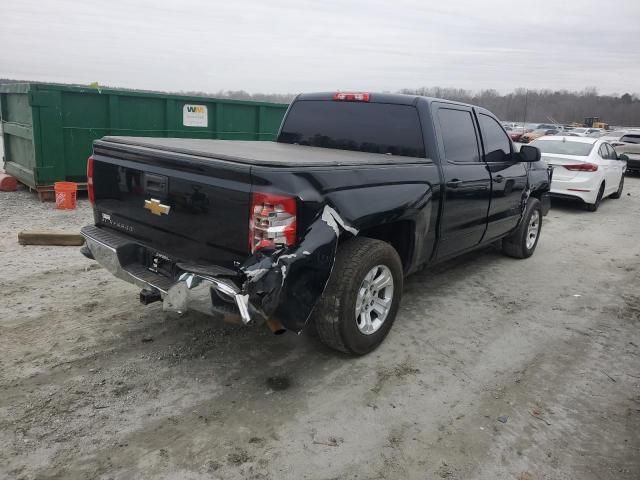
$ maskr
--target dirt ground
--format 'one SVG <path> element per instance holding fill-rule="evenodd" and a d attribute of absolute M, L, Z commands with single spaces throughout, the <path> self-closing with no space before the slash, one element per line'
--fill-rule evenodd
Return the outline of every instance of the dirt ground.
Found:
<path fill-rule="evenodd" d="M 557 204 L 545 219 L 539 249 L 530 260 L 513 260 L 490 248 L 409 277 L 397 322 L 383 345 L 371 355 L 355 359 L 332 352 L 307 335 L 272 336 L 265 327 L 251 329 L 216 323 L 195 313 L 180 317 L 164 314 L 159 305 L 140 306 L 136 288 L 115 279 L 103 269 L 80 255 L 77 247 L 20 247 L 16 239 L 20 229 L 61 228 L 73 231 L 92 220 L 86 199 L 75 212 L 58 211 L 24 191 L 0 195 L 0 478 L 15 479 L 349 479 L 639 479 L 640 470 L 640 178 L 629 178 L 623 199 L 604 201 L 598 213 L 588 213 L 570 204 Z"/>

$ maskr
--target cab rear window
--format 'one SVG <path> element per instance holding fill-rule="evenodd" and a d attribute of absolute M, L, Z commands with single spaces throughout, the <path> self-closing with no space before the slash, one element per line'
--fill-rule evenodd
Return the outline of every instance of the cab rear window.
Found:
<path fill-rule="evenodd" d="M 425 157 L 425 148 L 417 110 L 414 106 L 363 102 L 303 100 L 295 102 L 290 109 L 277 142 L 346 150 L 414 157 Z"/>

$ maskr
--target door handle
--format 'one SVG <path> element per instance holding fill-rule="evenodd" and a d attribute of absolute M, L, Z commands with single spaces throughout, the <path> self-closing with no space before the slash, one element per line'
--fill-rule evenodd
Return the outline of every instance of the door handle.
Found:
<path fill-rule="evenodd" d="M 504 179 L 504 178 L 502 175 L 498 175 L 492 179 L 496 183 L 502 183 Z"/>
<path fill-rule="evenodd" d="M 447 187 L 451 188 L 455 188 L 459 187 L 462 183 L 462 181 L 458 179 L 454 179 L 452 180 L 447 182 L 446 185 Z"/>

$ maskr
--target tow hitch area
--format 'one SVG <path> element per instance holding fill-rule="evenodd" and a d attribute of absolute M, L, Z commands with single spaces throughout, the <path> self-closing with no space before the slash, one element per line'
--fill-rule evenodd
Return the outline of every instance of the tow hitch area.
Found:
<path fill-rule="evenodd" d="M 186 272 L 179 277 L 178 281 L 169 288 L 163 300 L 163 310 L 172 311 L 179 313 L 183 313 L 190 309 L 196 310 L 205 313 L 211 313 L 211 302 L 212 288 L 234 301 L 244 325 L 252 324 L 253 320 L 249 312 L 247 300 L 247 295 L 239 291 L 238 287 L 231 281 L 206 275 Z"/>
<path fill-rule="evenodd" d="M 141 304 L 146 305 L 162 300 L 160 292 L 156 290 L 148 289 L 144 289 L 140 291 L 140 300 Z"/>

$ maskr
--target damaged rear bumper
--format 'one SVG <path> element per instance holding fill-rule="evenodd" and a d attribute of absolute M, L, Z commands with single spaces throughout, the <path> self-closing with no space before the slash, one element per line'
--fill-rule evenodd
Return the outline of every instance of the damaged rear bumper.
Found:
<path fill-rule="evenodd" d="M 343 220 L 333 208 L 325 205 L 295 247 L 260 250 L 250 257 L 235 271 L 213 265 L 204 266 L 200 265 L 194 266 L 178 262 L 174 263 L 170 274 L 139 263 L 149 250 L 134 239 L 111 229 L 89 225 L 80 230 L 85 239 L 88 251 L 83 254 L 96 260 L 116 277 L 159 295 L 163 302 L 163 309 L 182 313 L 192 309 L 208 314 L 221 314 L 220 307 L 225 307 L 223 312 L 228 312 L 230 305 L 234 307 L 230 314 L 239 315 L 245 325 L 267 322 L 274 332 L 278 325 L 295 332 L 300 332 L 308 321 L 329 280 L 333 268 L 339 238 L 342 232 L 357 236 L 358 231 Z"/>
<path fill-rule="evenodd" d="M 217 277 L 213 271 L 208 275 L 201 272 L 178 269 L 174 278 L 158 272 L 138 262 L 141 257 L 140 252 L 146 248 L 124 236 L 106 229 L 93 226 L 86 226 L 80 231 L 87 242 L 82 253 L 86 256 L 94 259 L 118 278 L 146 290 L 159 293 L 162 299 L 164 310 L 183 313 L 189 310 L 194 310 L 209 314 L 213 313 L 212 295 L 218 294 L 233 301 L 244 325 L 252 324 L 252 320 L 248 306 L 248 296 L 242 293 L 240 288 L 228 274 L 233 272 L 225 272 Z"/>

